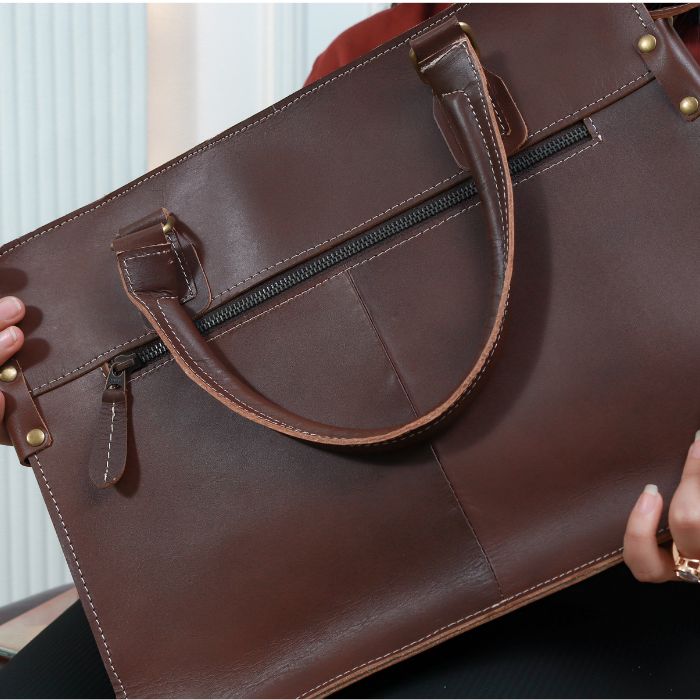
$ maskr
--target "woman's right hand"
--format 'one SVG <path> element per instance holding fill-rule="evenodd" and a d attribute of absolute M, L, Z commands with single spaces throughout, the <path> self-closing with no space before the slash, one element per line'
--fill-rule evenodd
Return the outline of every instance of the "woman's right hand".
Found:
<path fill-rule="evenodd" d="M 4 365 L 21 347 L 24 341 L 23 332 L 15 325 L 25 316 L 25 306 L 18 298 L 11 296 L 0 298 L 0 366 Z M 5 404 L 5 396 L 0 392 L 0 444 L 11 444 L 4 424 Z"/>

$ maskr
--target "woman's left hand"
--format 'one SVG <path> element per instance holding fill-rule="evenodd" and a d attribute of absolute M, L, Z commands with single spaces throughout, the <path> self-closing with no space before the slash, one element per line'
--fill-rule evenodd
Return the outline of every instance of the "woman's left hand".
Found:
<path fill-rule="evenodd" d="M 673 555 L 667 548 L 658 545 L 657 536 L 663 505 L 663 499 L 656 486 L 651 484 L 646 486 L 636 503 L 629 517 L 624 539 L 624 560 L 637 580 L 647 582 L 662 582 L 675 579 Z M 680 483 L 673 496 L 669 510 L 669 525 L 673 539 L 680 554 L 688 558 L 700 558 L 700 430 L 689 450 Z"/>

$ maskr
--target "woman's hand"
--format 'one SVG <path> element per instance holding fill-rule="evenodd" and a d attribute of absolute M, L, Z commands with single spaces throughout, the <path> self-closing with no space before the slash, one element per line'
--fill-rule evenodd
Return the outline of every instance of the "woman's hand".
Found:
<path fill-rule="evenodd" d="M 670 550 L 658 545 L 656 537 L 662 512 L 663 500 L 655 485 L 647 485 L 637 501 L 629 517 L 624 540 L 624 560 L 637 580 L 647 582 L 662 582 L 674 579 L 674 561 Z M 669 523 L 672 536 L 680 555 L 690 558 L 700 558 L 700 431 L 698 431 L 695 442 L 691 445 L 680 482 L 671 501 L 669 512 Z"/>
<path fill-rule="evenodd" d="M 25 316 L 25 305 L 15 297 L 8 296 L 0 299 L 0 367 L 20 349 L 24 341 L 24 336 L 21 330 L 15 325 Z M 10 445 L 10 440 L 4 425 L 5 401 L 4 395 L 0 392 L 0 443 Z"/>

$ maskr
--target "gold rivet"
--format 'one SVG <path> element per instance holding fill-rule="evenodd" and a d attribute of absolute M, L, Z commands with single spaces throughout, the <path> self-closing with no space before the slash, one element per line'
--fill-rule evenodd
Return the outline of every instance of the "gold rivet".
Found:
<path fill-rule="evenodd" d="M 33 447 L 37 447 L 44 443 L 46 436 L 43 430 L 39 428 L 36 428 L 29 431 L 26 436 L 26 441 L 29 445 Z"/>
<path fill-rule="evenodd" d="M 162 230 L 164 234 L 168 234 L 173 230 L 174 224 L 174 218 L 172 215 L 168 215 L 166 222 L 162 224 Z"/>
<path fill-rule="evenodd" d="M 644 34 L 638 39 L 637 46 L 638 50 L 642 53 L 650 53 L 655 49 L 657 44 L 657 40 L 655 36 L 651 34 Z"/>
<path fill-rule="evenodd" d="M 11 382 L 15 380 L 18 374 L 17 368 L 11 365 L 6 365 L 0 369 L 0 381 L 7 383 Z"/>
<path fill-rule="evenodd" d="M 697 98 L 693 96 L 687 96 L 680 101 L 679 108 L 682 114 L 690 116 L 696 113 L 700 108 L 700 104 Z"/>

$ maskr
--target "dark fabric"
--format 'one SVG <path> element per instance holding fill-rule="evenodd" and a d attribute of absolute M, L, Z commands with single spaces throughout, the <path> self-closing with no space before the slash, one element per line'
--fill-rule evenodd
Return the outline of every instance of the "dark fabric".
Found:
<path fill-rule="evenodd" d="M 0 669 L 0 698 L 113 698 L 114 694 L 80 602 L 73 605 L 23 649 L 5 666 Z"/>
<path fill-rule="evenodd" d="M 698 696 L 697 668 L 700 655 L 700 588 L 687 584 L 644 585 L 635 581 L 624 566 L 618 566 L 595 577 L 480 627 L 341 691 L 336 697 L 389 698 L 534 697 L 649 698 L 692 698 Z M 82 609 L 76 603 L 0 671 L 0 698 L 69 697 L 114 697 Z"/>
<path fill-rule="evenodd" d="M 343 690 L 337 697 L 413 698 L 418 697 L 453 698 L 465 697 L 572 698 L 697 698 L 699 690 L 697 672 L 700 655 L 700 627 L 697 622 L 700 611 L 700 586 L 679 583 L 656 585 L 638 583 L 624 566 L 617 566 L 590 579 L 466 633 L 438 647 Z"/>

